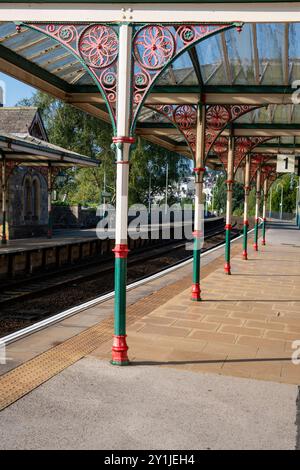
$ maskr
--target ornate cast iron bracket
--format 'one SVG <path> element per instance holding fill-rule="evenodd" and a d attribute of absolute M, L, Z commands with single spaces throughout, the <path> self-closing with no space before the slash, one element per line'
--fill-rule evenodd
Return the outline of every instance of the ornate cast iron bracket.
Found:
<path fill-rule="evenodd" d="M 226 23 L 212 24 L 203 23 L 199 24 L 185 24 L 145 25 L 141 27 L 135 27 L 132 42 L 132 111 L 130 131 L 132 136 L 135 129 L 137 118 L 147 96 L 158 78 L 172 62 L 191 47 L 203 40 L 216 34 L 236 27 L 239 32 L 243 23 Z M 119 47 L 118 26 L 109 24 L 48 23 L 44 22 L 20 23 L 16 22 L 19 33 L 22 26 L 38 31 L 50 37 L 73 54 L 92 77 L 99 89 L 107 105 L 115 132 L 116 126 L 117 72 Z"/>

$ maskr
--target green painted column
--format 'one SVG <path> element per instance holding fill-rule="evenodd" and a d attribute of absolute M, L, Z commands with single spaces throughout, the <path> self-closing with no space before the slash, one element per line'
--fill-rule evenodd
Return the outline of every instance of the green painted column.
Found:
<path fill-rule="evenodd" d="M 254 240 L 253 247 L 255 251 L 258 251 L 258 243 L 259 223 L 259 211 L 260 207 L 261 187 L 261 172 L 260 168 L 257 169 L 256 184 L 256 200 L 255 219 L 254 236 Z"/>
<path fill-rule="evenodd" d="M 200 301 L 201 299 L 200 277 L 200 268 L 201 250 L 199 241 L 200 235 L 198 236 L 196 232 L 193 232 L 194 239 L 193 258 L 193 274 L 192 293 L 192 297 L 191 297 L 193 301 Z"/>
<path fill-rule="evenodd" d="M 128 347 L 126 341 L 126 296 L 127 274 L 127 262 L 128 248 L 127 244 L 120 244 L 115 246 L 114 250 L 115 256 L 115 274 L 114 278 L 115 282 L 115 292 L 114 315 L 114 332 L 112 350 L 112 357 L 111 364 L 123 366 L 129 364 L 128 356 L 127 355 Z"/>
<path fill-rule="evenodd" d="M 4 209 L 2 212 L 2 232 L 1 243 L 2 245 L 6 245 L 7 244 L 6 229 L 7 220 L 6 219 L 6 212 Z"/>
<path fill-rule="evenodd" d="M 265 171 L 263 173 L 264 182 L 263 189 L 263 202 L 262 229 L 262 245 L 265 246 L 266 244 L 266 209 L 267 205 L 268 187 L 268 177 Z"/>
<path fill-rule="evenodd" d="M 115 253 L 115 297 L 116 299 L 115 304 L 115 308 L 118 313 L 115 320 L 114 327 L 114 334 L 118 336 L 126 334 L 126 286 L 127 274 L 126 276 L 127 268 L 127 257 L 126 255 L 128 250 L 126 244 L 122 250 L 121 246 L 117 247 L 113 250 Z"/>
<path fill-rule="evenodd" d="M 205 141 L 205 105 L 199 103 L 197 111 L 197 124 L 196 139 L 195 162 L 195 166 L 194 170 L 195 176 L 195 191 L 194 214 L 194 220 L 193 235 L 194 239 L 193 244 L 193 272 L 191 297 L 192 301 L 201 301 L 200 273 L 201 255 L 201 250 L 203 234 L 203 216 L 204 218 L 202 201 L 203 191 L 203 177 L 205 170 L 204 163 Z"/>
<path fill-rule="evenodd" d="M 226 274 L 230 275 L 231 273 L 230 250 L 231 252 L 231 228 L 232 228 L 230 224 L 226 224 L 225 229 L 225 261 L 224 270 Z"/>
<path fill-rule="evenodd" d="M 250 157 L 248 154 L 246 157 L 245 168 L 244 189 L 244 211 L 243 232 L 243 259 L 246 260 L 248 259 L 248 229 L 249 225 L 248 218 L 248 203 L 250 187 Z"/>
<path fill-rule="evenodd" d="M 201 200 L 203 184 L 203 174 L 205 170 L 204 168 L 195 168 L 194 171 L 196 173 L 195 182 L 195 198 L 194 221 L 194 228 L 193 235 L 194 239 L 193 246 L 193 269 L 192 292 L 191 299 L 194 301 L 201 301 L 200 275 L 200 270 L 201 250 L 203 234 L 202 228 L 203 212 L 203 205 L 201 204 Z"/>
<path fill-rule="evenodd" d="M 300 229 L 300 175 L 298 179 L 298 184 L 296 200 L 296 224 L 299 229 Z M 300 165 L 300 160 L 298 160 L 298 165 Z"/>
<path fill-rule="evenodd" d="M 2 172 L 1 176 L 2 180 L 2 225 L 1 244 L 6 246 L 7 242 L 6 230 L 7 218 L 7 213 L 6 209 L 7 205 L 7 196 L 6 165 L 6 161 L 4 155 L 2 158 Z"/>
<path fill-rule="evenodd" d="M 262 244 L 263 246 L 266 245 L 266 220 L 264 217 L 262 224 Z"/>
<path fill-rule="evenodd" d="M 243 230 L 243 259 L 246 260 L 248 259 L 248 221 L 245 221 L 244 219 Z"/>
<path fill-rule="evenodd" d="M 255 218 L 254 235 L 254 240 L 253 247 L 255 251 L 258 251 L 258 235 L 259 219 L 257 218 Z"/>
<path fill-rule="evenodd" d="M 48 223 L 47 238 L 50 239 L 52 238 L 53 230 L 52 208 L 52 169 L 51 164 L 48 164 L 48 179 L 47 183 L 48 189 Z"/>
<path fill-rule="evenodd" d="M 116 148 L 117 158 L 117 178 L 116 185 L 117 189 L 116 196 L 116 214 L 115 247 L 113 251 L 115 255 L 115 275 L 114 279 L 115 283 L 114 320 L 114 332 L 112 350 L 112 364 L 121 366 L 130 364 L 127 353 L 128 349 L 126 338 L 126 295 L 127 275 L 128 239 L 128 191 L 129 159 L 130 147 L 134 142 L 134 138 L 130 137 L 114 137 L 113 140 Z"/>
<path fill-rule="evenodd" d="M 116 113 L 117 119 L 115 132 L 117 133 L 113 138 L 113 143 L 116 153 L 116 204 L 115 227 L 115 246 L 114 250 L 115 258 L 115 288 L 114 311 L 114 331 L 112 349 L 112 357 L 111 364 L 118 366 L 125 366 L 129 364 L 126 328 L 126 296 L 127 274 L 128 238 L 128 190 L 130 149 L 135 140 L 130 134 L 132 89 L 132 37 L 133 31 L 132 26 L 127 23 L 121 25 L 119 29 L 119 47 L 117 81 L 118 85 L 117 100 L 117 108 Z"/>
<path fill-rule="evenodd" d="M 230 255 L 231 249 L 231 236 L 232 224 L 231 226 L 232 218 L 232 196 L 234 180 L 234 138 L 232 133 L 229 138 L 228 145 L 227 173 L 227 182 L 226 180 L 227 188 L 227 193 L 226 214 L 225 237 L 225 259 L 224 270 L 225 274 L 230 275 L 231 273 L 231 260 Z"/>

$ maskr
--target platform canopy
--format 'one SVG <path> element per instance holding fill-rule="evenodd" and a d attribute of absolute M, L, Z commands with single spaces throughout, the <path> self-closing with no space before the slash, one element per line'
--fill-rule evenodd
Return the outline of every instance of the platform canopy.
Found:
<path fill-rule="evenodd" d="M 168 119 L 148 106 L 169 105 L 175 106 L 188 105 L 197 106 L 201 96 L 207 105 L 238 105 L 263 106 L 237 118 L 232 127 L 235 136 L 264 136 L 275 137 L 270 148 L 289 148 L 290 153 L 300 151 L 300 110 L 295 101 L 300 73 L 300 2 L 261 2 L 251 3 L 234 1 L 229 4 L 217 2 L 205 3 L 200 1 L 180 2 L 112 2 L 91 0 L 88 4 L 80 1 L 63 3 L 55 1 L 28 3 L 24 1 L 14 2 L 14 7 L 8 2 L 0 2 L 0 16 L 3 20 L 0 24 L 0 70 L 69 103 L 105 121 L 112 121 L 105 96 L 101 93 L 93 75 L 87 65 L 87 57 L 82 48 L 76 56 L 73 42 L 78 34 L 78 51 L 85 40 L 84 35 L 88 27 L 96 22 L 108 25 L 117 38 L 119 22 L 131 22 L 135 39 L 145 24 L 172 24 L 165 36 L 159 30 L 157 40 L 171 48 L 178 47 L 179 29 L 188 24 L 201 24 L 205 28 L 216 31 L 190 47 L 183 48 L 173 61 L 161 73 L 147 92 L 137 118 L 136 133 L 172 151 L 191 156 L 186 139 Z M 108 81 L 111 77 L 100 77 L 107 93 L 115 93 Z M 133 55 L 139 55 L 141 46 L 133 44 Z M 117 54 L 109 50 L 112 66 Z M 93 52 L 89 51 L 89 59 L 94 62 Z M 140 80 L 145 80 L 143 68 Z M 89 30 L 89 40 L 97 40 L 92 37 Z M 178 45 L 172 44 L 175 37 Z M 150 68 L 155 69 L 156 65 L 152 63 Z M 224 135 L 229 133 L 225 128 Z"/>
<path fill-rule="evenodd" d="M 25 137 L 18 137 L 7 134 L 0 134 L 0 163 L 3 158 L 5 158 L 6 162 L 13 162 L 21 164 L 23 166 L 36 166 L 41 167 L 50 164 L 56 167 L 72 167 L 76 166 L 85 167 L 96 167 L 100 165 L 99 160 L 92 159 L 50 143 L 36 138 L 29 135 Z"/>

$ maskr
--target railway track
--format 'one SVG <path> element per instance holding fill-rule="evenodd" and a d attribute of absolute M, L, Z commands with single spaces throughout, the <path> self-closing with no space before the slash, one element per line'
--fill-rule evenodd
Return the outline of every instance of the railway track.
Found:
<path fill-rule="evenodd" d="M 2 284 L 0 292 L 0 305 L 2 308 L 7 305 L 20 300 L 32 299 L 42 294 L 49 293 L 59 288 L 65 287 L 92 279 L 96 276 L 103 276 L 113 271 L 113 256 L 107 256 L 102 259 L 99 259 L 83 264 L 62 269 L 58 271 L 32 276 L 31 278 L 8 282 Z M 169 240 L 161 244 L 140 248 L 134 251 L 128 260 L 128 267 L 141 263 L 162 257 L 172 252 L 186 248 L 185 247 L 187 241 Z M 205 241 L 224 233 L 224 229 L 217 228 L 206 233 Z"/>
<path fill-rule="evenodd" d="M 114 292 L 110 291 L 80 304 L 59 312 L 41 320 L 13 329 L 5 335 L 0 331 L 0 339 L 1 343 L 7 345 L 38 331 L 44 329 L 61 321 L 88 309 L 96 306 L 114 297 Z M 127 286 L 127 292 L 160 277 L 162 277 L 171 272 L 191 263 L 193 256 L 189 256 L 176 262 L 170 266 L 166 266 L 158 272 L 152 274 L 131 282 Z M 212 246 L 205 249 L 201 256 L 205 256 L 224 246 L 224 241 L 220 241 Z M 234 242 L 243 236 L 238 233 L 241 231 L 236 231 L 232 238 Z M 249 233 L 253 232 L 252 228 Z"/>

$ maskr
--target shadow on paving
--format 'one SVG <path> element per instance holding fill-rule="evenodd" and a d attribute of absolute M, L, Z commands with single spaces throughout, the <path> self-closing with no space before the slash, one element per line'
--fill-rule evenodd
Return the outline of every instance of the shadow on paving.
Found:
<path fill-rule="evenodd" d="M 297 226 L 293 223 L 283 222 L 282 223 L 278 222 L 276 223 L 267 221 L 267 228 L 270 229 L 278 229 L 299 230 Z"/>
<path fill-rule="evenodd" d="M 300 277 L 300 273 L 299 275 L 295 274 L 290 275 L 286 274 L 274 274 L 270 273 L 260 274 L 250 274 L 235 273 L 230 274 L 233 276 L 250 277 L 248 276 L 257 277 Z"/>
<path fill-rule="evenodd" d="M 168 365 L 177 365 L 200 364 L 207 364 L 230 363 L 249 363 L 268 362 L 291 361 L 291 357 L 278 357 L 274 358 L 246 358 L 234 359 L 200 360 L 168 361 L 134 361 L 130 362 L 130 366 L 147 366 Z"/>
<path fill-rule="evenodd" d="M 249 258 L 246 262 L 260 262 L 258 263 L 265 262 L 282 262 L 295 263 L 299 263 L 299 261 L 298 260 L 284 259 L 266 259 L 264 258 L 263 260 L 259 259 L 253 259 Z M 298 252 L 288 252 L 291 253 L 298 254 Z"/>
<path fill-rule="evenodd" d="M 278 299 L 274 300 L 274 298 L 272 299 L 263 299 L 262 301 L 262 298 L 256 299 L 251 299 L 253 298 L 249 299 L 203 299 L 201 300 L 201 304 L 207 302 L 245 302 L 252 303 L 256 302 L 260 303 L 264 302 L 281 303 L 291 302 L 291 299 Z M 298 300 L 293 299 L 292 302 L 300 302 L 300 299 Z"/>

